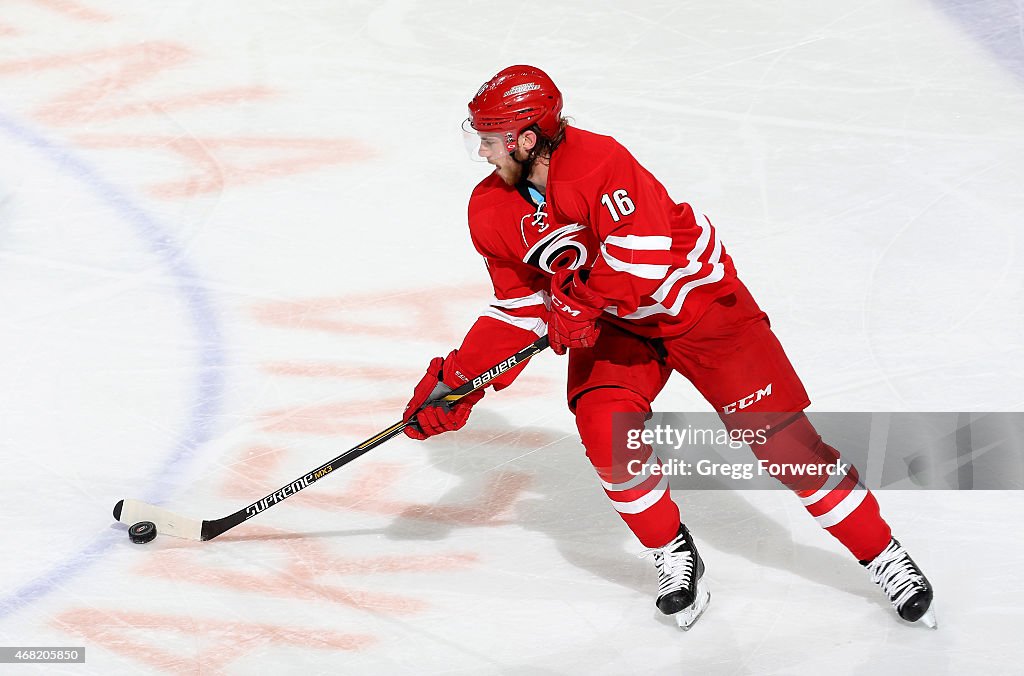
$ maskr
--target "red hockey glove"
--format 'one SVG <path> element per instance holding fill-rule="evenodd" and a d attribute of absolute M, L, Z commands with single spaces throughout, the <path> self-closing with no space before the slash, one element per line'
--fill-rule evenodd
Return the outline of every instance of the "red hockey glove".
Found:
<path fill-rule="evenodd" d="M 557 355 L 565 354 L 567 348 L 588 348 L 594 345 L 601 330 L 596 321 L 601 315 L 605 304 L 602 298 L 590 291 L 577 274 L 564 269 L 556 273 L 552 279 L 551 296 L 551 310 L 548 321 L 548 334 L 551 348 Z"/>
<path fill-rule="evenodd" d="M 415 417 L 415 425 L 407 426 L 404 430 L 405 434 L 414 439 L 422 440 L 441 433 L 461 429 L 467 422 L 472 406 L 484 396 L 483 389 L 470 393 L 450 407 L 442 402 L 430 403 L 468 382 L 467 377 L 459 369 L 456 362 L 457 350 L 453 350 L 446 358 L 436 357 L 431 360 L 426 373 L 414 389 L 414 393 L 405 410 L 403 420 L 409 420 Z M 418 410 L 423 404 L 427 404 L 422 410 Z"/>

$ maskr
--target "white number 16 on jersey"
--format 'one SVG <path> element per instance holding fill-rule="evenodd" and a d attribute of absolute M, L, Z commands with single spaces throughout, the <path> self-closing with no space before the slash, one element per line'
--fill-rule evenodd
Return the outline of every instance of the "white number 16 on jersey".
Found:
<path fill-rule="evenodd" d="M 608 209 L 614 222 L 618 222 L 622 216 L 627 216 L 635 211 L 635 205 L 628 195 L 627 191 L 623 189 L 613 191 L 610 196 L 608 193 L 602 194 L 601 201 Z"/>

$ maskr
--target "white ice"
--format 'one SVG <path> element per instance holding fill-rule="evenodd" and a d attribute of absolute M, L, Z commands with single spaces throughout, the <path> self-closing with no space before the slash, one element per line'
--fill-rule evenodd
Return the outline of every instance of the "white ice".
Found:
<path fill-rule="evenodd" d="M 939 631 L 901 624 L 861 568 L 786 492 L 696 492 L 675 496 L 707 562 L 713 604 L 686 635 L 654 610 L 655 571 L 601 492 L 564 403 L 564 361 L 545 352 L 513 388 L 482 401 L 465 430 L 424 443 L 396 439 L 215 541 L 197 544 L 166 537 L 133 546 L 109 510 L 122 496 L 150 500 L 195 518 L 223 517 L 396 421 L 428 359 L 454 348 L 489 296 L 486 273 L 466 234 L 465 202 L 486 168 L 466 160 L 459 129 L 468 100 L 482 81 L 507 64 L 533 62 L 557 79 L 576 125 L 616 136 L 681 199 L 710 215 L 821 411 L 1020 411 L 1024 405 L 1024 264 L 1020 233 L 1024 212 L 1024 51 L 1019 3 L 894 0 L 890 2 L 565 2 L 125 3 L 95 0 L 9 0 L 0 20 L 0 646 L 87 646 L 85 665 L 37 666 L 38 673 L 564 674 L 683 673 L 1018 673 L 1024 663 L 1021 492 L 879 492 L 883 513 L 935 585 Z M 693 387 L 677 376 L 656 404 L 660 410 L 705 410 Z"/>

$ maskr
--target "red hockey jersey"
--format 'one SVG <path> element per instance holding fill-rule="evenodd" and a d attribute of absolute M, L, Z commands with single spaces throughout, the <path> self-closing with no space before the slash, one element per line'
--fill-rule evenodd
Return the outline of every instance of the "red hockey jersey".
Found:
<path fill-rule="evenodd" d="M 495 174 L 488 175 L 473 191 L 469 205 L 469 228 L 476 249 L 485 259 L 497 299 L 469 331 L 460 350 L 460 364 L 469 371 L 482 370 L 545 333 L 550 277 L 561 268 L 588 270 L 587 287 L 606 300 L 605 320 L 644 337 L 668 337 L 683 333 L 695 323 L 712 301 L 733 291 L 736 283 L 736 270 L 709 220 L 685 203 L 675 204 L 661 183 L 613 138 L 569 127 L 562 144 L 551 155 L 545 201 L 538 204 L 525 187 L 509 187 Z M 499 390 L 516 376 L 510 372 L 495 384 Z"/>

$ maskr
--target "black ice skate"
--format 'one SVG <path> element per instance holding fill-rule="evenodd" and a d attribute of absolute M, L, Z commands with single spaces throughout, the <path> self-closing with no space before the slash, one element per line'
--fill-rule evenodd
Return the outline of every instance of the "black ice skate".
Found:
<path fill-rule="evenodd" d="M 681 523 L 677 536 L 665 546 L 646 550 L 641 556 L 652 555 L 659 573 L 659 586 L 656 604 L 659 610 L 666 615 L 672 615 L 682 630 L 688 630 L 699 618 L 706 608 L 710 600 L 710 593 L 703 578 L 705 567 L 687 528 Z"/>
<path fill-rule="evenodd" d="M 931 605 L 933 598 L 933 590 L 929 582 L 899 542 L 893 537 L 888 546 L 873 560 L 859 562 L 871 572 L 872 581 L 879 585 L 887 595 L 900 617 L 910 622 L 920 621 L 933 630 L 937 627 L 934 609 Z"/>

